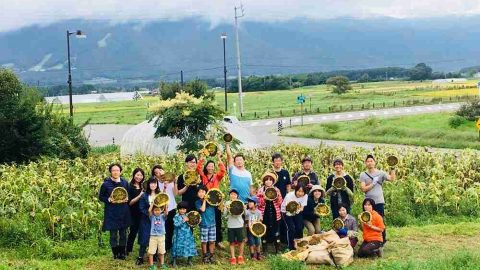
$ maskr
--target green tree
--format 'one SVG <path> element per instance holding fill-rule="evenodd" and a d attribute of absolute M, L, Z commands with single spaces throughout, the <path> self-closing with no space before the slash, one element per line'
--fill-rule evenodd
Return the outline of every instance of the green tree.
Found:
<path fill-rule="evenodd" d="M 161 137 L 166 136 L 178 139 L 182 141 L 177 150 L 194 151 L 201 149 L 201 142 L 206 140 L 209 128 L 215 125 L 223 116 L 223 110 L 208 98 L 202 97 L 197 98 L 185 92 L 181 92 L 176 94 L 174 99 L 160 101 L 159 103 L 151 107 L 152 113 L 150 117 L 150 121 L 154 121 L 154 125 L 156 128 L 155 137 Z"/>
<path fill-rule="evenodd" d="M 180 83 L 176 82 L 170 83 L 164 82 L 160 82 L 159 93 L 160 95 L 160 99 L 165 100 L 171 99 L 175 98 L 176 94 L 181 92 L 181 88 L 182 90 Z"/>
<path fill-rule="evenodd" d="M 197 79 L 190 81 L 185 85 L 185 87 L 184 91 L 197 98 L 203 97 L 207 97 L 207 98 L 211 99 L 215 98 L 213 92 L 209 93 L 208 90 L 208 86 L 204 81 Z"/>
<path fill-rule="evenodd" d="M 332 92 L 335 93 L 339 94 L 338 95 L 346 93 L 347 91 L 352 89 L 348 78 L 344 76 L 335 76 L 327 79 L 326 84 L 334 86 L 333 87 Z"/>
<path fill-rule="evenodd" d="M 358 80 L 358 82 L 362 83 L 369 82 L 369 77 L 368 73 L 364 73 Z"/>
<path fill-rule="evenodd" d="M 89 150 L 88 142 L 83 133 L 82 127 L 74 125 L 71 119 L 53 112 L 52 105 L 47 105 L 37 89 L 24 87 L 12 71 L 0 70 L 0 162 L 25 162 L 39 158 L 41 156 L 51 156 L 64 158 L 85 157 Z"/>
<path fill-rule="evenodd" d="M 410 80 L 426 80 L 431 78 L 432 74 L 432 68 L 428 66 L 424 63 L 420 63 L 410 70 Z"/>

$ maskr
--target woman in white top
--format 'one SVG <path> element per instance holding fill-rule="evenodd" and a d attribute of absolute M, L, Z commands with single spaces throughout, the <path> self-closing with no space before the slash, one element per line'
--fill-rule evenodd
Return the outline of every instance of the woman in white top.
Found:
<path fill-rule="evenodd" d="M 158 183 L 158 187 L 160 191 L 165 193 L 169 196 L 168 211 L 169 211 L 165 223 L 165 228 L 166 232 L 165 239 L 165 247 L 168 252 L 172 246 L 173 233 L 174 229 L 173 219 L 176 214 L 176 210 L 177 204 L 174 197 L 178 195 L 178 190 L 176 182 L 174 181 L 166 183 L 161 180 L 161 176 L 165 173 L 161 165 L 155 165 L 152 169 L 151 174 L 151 178 L 156 179 Z"/>
<path fill-rule="evenodd" d="M 301 185 L 297 185 L 294 190 L 286 195 L 281 205 L 282 219 L 287 229 L 287 240 L 290 251 L 294 249 L 294 239 L 298 239 L 303 237 L 303 230 L 304 226 L 302 212 L 304 208 L 307 204 L 308 197 L 306 191 L 306 187 Z M 297 211 L 293 214 L 287 214 L 286 209 L 287 204 L 292 201 L 299 203 L 299 207 Z"/>

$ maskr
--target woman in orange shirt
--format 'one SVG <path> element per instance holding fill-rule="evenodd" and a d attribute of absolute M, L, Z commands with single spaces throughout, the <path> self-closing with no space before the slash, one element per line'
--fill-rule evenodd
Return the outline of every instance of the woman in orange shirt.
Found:
<path fill-rule="evenodd" d="M 205 160 L 205 155 L 201 152 L 199 161 L 196 169 L 202 180 L 202 185 L 206 187 L 208 190 L 212 188 L 219 188 L 220 181 L 222 180 L 226 172 L 226 168 L 222 160 L 222 155 L 221 151 L 217 151 L 218 167 L 218 172 L 215 172 L 215 162 L 209 159 L 203 167 Z M 222 233 L 222 213 L 218 207 L 215 208 L 216 232 L 216 243 L 218 248 L 223 249 L 223 245 L 221 244 L 223 240 Z"/>
<path fill-rule="evenodd" d="M 371 220 L 368 222 L 363 222 L 359 214 L 359 220 L 361 223 L 363 234 L 363 242 L 360 247 L 358 251 L 358 257 L 369 257 L 377 255 L 377 256 L 382 257 L 383 255 L 383 239 L 382 232 L 384 231 L 385 227 L 382 216 L 373 209 L 375 203 L 373 199 L 367 198 L 363 202 L 363 210 L 369 212 L 371 215 Z"/>

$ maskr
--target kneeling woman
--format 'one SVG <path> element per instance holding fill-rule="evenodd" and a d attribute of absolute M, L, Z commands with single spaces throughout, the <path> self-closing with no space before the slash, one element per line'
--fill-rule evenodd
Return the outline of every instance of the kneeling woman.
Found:
<path fill-rule="evenodd" d="M 308 232 L 308 236 L 321 233 L 320 217 L 315 213 L 315 208 L 320 204 L 324 204 L 325 190 L 319 185 L 314 185 L 310 191 L 308 196 L 307 205 L 303 212 L 303 222 L 306 227 Z"/>
<path fill-rule="evenodd" d="M 385 229 L 383 218 L 372 208 L 375 204 L 374 199 L 366 198 L 363 202 L 363 210 L 371 214 L 371 218 L 369 222 L 363 222 L 359 214 L 359 219 L 361 223 L 361 227 L 363 232 L 363 242 L 360 247 L 358 253 L 358 257 L 368 257 L 377 256 L 381 257 L 383 254 L 383 240 L 382 233 Z"/>
<path fill-rule="evenodd" d="M 336 231 L 340 238 L 349 237 L 350 242 L 352 247 L 355 247 L 358 242 L 358 237 L 357 239 L 358 231 L 358 225 L 356 220 L 354 217 L 347 213 L 347 205 L 343 204 L 339 204 L 338 207 L 338 218 L 342 220 L 344 227 Z"/>

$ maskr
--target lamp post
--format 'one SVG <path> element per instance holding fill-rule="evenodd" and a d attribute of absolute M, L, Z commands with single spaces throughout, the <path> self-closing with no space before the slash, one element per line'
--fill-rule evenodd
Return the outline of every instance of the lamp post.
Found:
<path fill-rule="evenodd" d="M 225 47 L 227 35 L 224 31 L 221 35 L 221 39 L 223 40 L 223 51 L 224 69 L 224 83 L 225 101 L 225 112 L 229 111 L 228 110 L 227 99 L 227 78 L 226 59 L 226 47 Z"/>
<path fill-rule="evenodd" d="M 69 103 L 70 117 L 73 117 L 73 110 L 72 91 L 72 82 L 71 69 L 70 50 L 70 35 L 71 35 L 75 34 L 77 38 L 86 38 L 86 35 L 80 30 L 74 31 L 76 32 L 71 32 L 67 30 L 67 46 L 68 66 L 68 77 L 69 95 Z"/>

